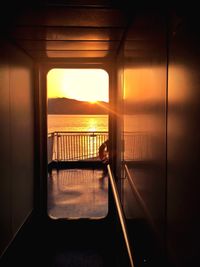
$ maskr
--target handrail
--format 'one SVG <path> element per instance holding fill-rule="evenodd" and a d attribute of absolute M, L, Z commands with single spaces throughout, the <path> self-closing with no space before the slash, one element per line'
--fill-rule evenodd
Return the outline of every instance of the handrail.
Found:
<path fill-rule="evenodd" d="M 124 165 L 125 169 L 125 172 L 127 175 L 128 180 L 132 190 L 136 197 L 144 212 L 149 222 L 153 227 L 154 228 L 155 228 L 152 217 L 151 216 L 151 215 L 148 210 L 146 205 L 137 189 L 137 188 L 131 177 L 131 175 L 129 171 L 128 167 L 125 163 Z"/>
<path fill-rule="evenodd" d="M 119 217 L 123 233 L 127 250 L 130 262 L 131 267 L 134 267 L 133 257 L 130 244 L 128 237 L 127 229 L 126 227 L 125 218 L 119 196 L 116 183 L 114 178 L 109 164 L 108 163 L 107 167 L 112 189 L 117 210 Z"/>

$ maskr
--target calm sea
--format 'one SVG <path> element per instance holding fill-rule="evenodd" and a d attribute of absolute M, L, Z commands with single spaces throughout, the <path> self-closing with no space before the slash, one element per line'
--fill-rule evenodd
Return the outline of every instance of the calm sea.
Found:
<path fill-rule="evenodd" d="M 108 115 L 58 115 L 50 114 L 52 115 L 48 115 L 48 133 L 56 132 L 57 131 L 65 131 L 69 132 L 70 131 L 81 132 L 86 131 L 108 131 Z"/>

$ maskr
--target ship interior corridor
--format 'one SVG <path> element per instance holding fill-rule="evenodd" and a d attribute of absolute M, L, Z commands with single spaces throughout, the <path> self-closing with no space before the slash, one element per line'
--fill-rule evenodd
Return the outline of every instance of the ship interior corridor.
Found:
<path fill-rule="evenodd" d="M 5 267 L 15 266 L 82 267 L 182 267 L 195 266 L 199 259 L 199 240 L 200 236 L 199 205 L 200 197 L 199 192 L 200 108 L 200 33 L 198 9 L 192 8 L 187 10 L 175 7 L 146 8 L 129 0 L 39 0 L 37 1 L 25 1 L 3 2 L 0 11 L 0 95 L 1 129 L 0 230 L 0 266 Z M 67 69 L 103 69 L 109 74 L 109 110 L 108 133 L 100 140 L 109 139 L 109 160 L 105 163 L 96 158 L 94 162 L 86 160 L 69 162 L 65 159 L 49 157 L 47 119 L 47 73 L 54 68 Z M 97 140 L 97 133 L 91 134 L 81 140 Z M 55 134 L 56 147 L 65 138 Z"/>

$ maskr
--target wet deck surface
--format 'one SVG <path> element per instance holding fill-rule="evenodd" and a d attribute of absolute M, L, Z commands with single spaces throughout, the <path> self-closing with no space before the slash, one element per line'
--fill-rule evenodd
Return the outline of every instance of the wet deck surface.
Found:
<path fill-rule="evenodd" d="M 49 174 L 48 181 L 48 213 L 51 218 L 68 218 L 72 219 L 81 218 L 102 218 L 106 216 L 108 211 L 108 179 L 107 174 L 102 171 L 104 170 L 94 169 L 67 169 L 63 170 L 52 170 L 51 174 Z"/>

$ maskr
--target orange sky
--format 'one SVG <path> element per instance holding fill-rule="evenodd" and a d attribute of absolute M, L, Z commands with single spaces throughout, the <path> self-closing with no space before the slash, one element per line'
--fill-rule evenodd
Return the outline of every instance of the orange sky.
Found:
<path fill-rule="evenodd" d="M 47 90 L 48 98 L 63 97 L 70 98 L 78 100 L 93 102 L 99 101 L 103 101 L 108 102 L 109 96 L 108 98 L 109 92 L 109 78 L 108 74 L 105 70 L 101 69 L 53 69 L 48 72 L 47 77 Z"/>

